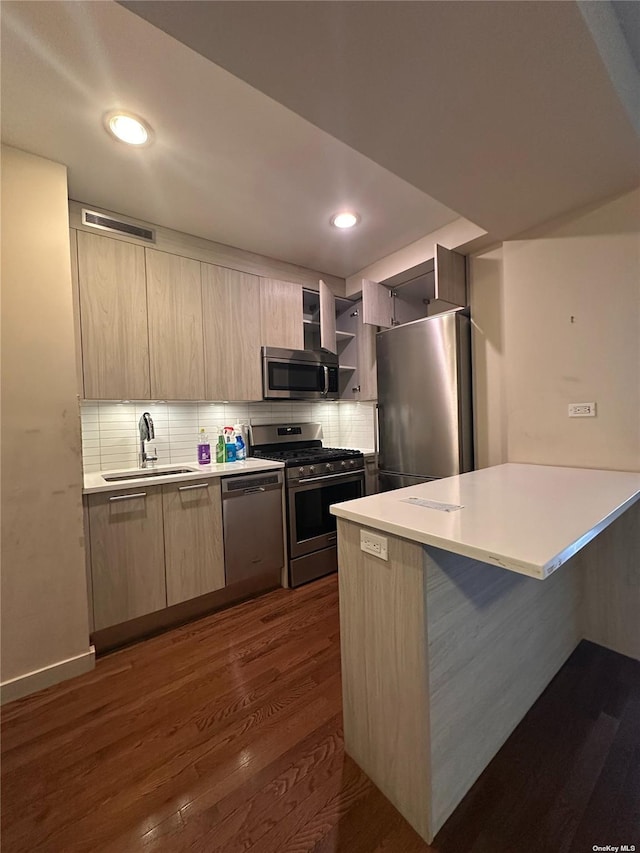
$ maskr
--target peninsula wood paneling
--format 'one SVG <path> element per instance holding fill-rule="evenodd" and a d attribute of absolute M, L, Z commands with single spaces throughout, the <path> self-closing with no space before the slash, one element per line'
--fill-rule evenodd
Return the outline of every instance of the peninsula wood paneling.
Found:
<path fill-rule="evenodd" d="M 294 283 L 265 278 L 260 278 L 260 305 L 262 345 L 299 350 L 304 349 L 303 300 L 302 288 Z"/>
<path fill-rule="evenodd" d="M 202 264 L 202 294 L 205 362 L 205 398 L 213 400 L 254 401 L 262 399 L 262 388 L 260 350 L 261 345 L 260 300 L 260 285 L 258 277 L 233 270 L 208 264 Z"/>
<path fill-rule="evenodd" d="M 584 636 L 591 641 L 640 661 L 640 501 L 638 501 L 586 546 L 575 558 L 583 565 L 585 588 L 584 623 Z"/>
<path fill-rule="evenodd" d="M 578 566 L 570 562 L 544 581 L 522 576 L 504 569 L 425 545 L 424 556 L 428 634 L 432 803 L 433 833 L 437 832 L 576 646 L 581 638 L 581 603 L 582 577 Z"/>
<path fill-rule="evenodd" d="M 116 493 L 88 495 L 91 548 L 91 560 L 95 631 L 163 608 L 167 606 L 166 592 L 161 488 L 145 487 Z M 121 501 L 112 499 L 121 495 L 140 495 Z"/>
<path fill-rule="evenodd" d="M 222 588 L 225 581 L 220 478 L 211 481 L 166 485 L 162 487 L 167 591 L 167 604 L 170 606 Z"/>
<path fill-rule="evenodd" d="M 150 394 L 146 283 L 144 249 L 132 244 L 81 231 L 77 233 L 78 248 L 78 273 L 80 296 L 84 386 L 85 397 L 91 399 L 150 399 Z"/>
<path fill-rule="evenodd" d="M 338 519 L 338 552 L 345 749 L 423 838 L 431 838 L 430 811 L 428 673 L 422 545 L 388 536 L 389 562 L 362 552 L 360 548 L 360 525 Z"/>
<path fill-rule="evenodd" d="M 197 400 L 204 398 L 204 365 L 201 278 L 200 263 L 194 260 L 151 249 L 146 249 L 147 290 L 151 392 L 153 398 L 176 400 Z"/>

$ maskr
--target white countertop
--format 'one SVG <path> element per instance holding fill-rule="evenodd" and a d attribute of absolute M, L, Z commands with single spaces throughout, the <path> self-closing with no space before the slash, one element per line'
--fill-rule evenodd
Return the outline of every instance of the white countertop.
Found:
<path fill-rule="evenodd" d="M 228 463 L 213 463 L 209 465 L 201 465 L 190 460 L 186 462 L 176 462 L 170 465 L 158 466 L 152 470 L 161 471 L 165 469 L 186 468 L 195 469 L 188 473 L 171 475 L 136 478 L 112 482 L 108 482 L 103 479 L 103 475 L 111 476 L 115 473 L 130 473 L 139 469 L 130 469 L 120 468 L 113 471 L 104 471 L 87 473 L 84 477 L 84 483 L 83 494 L 92 494 L 102 492 L 120 491 L 124 489 L 156 486 L 168 483 L 191 481 L 196 479 L 222 477 L 272 470 L 284 467 L 283 463 L 250 458 L 245 461 Z"/>
<path fill-rule="evenodd" d="M 404 538 L 443 549 L 540 579 L 546 578 L 640 498 L 640 473 L 634 473 L 509 463 L 448 478 L 333 505 L 330 512 L 338 517 Z M 447 511 L 406 503 L 409 497 L 463 506 L 460 510 Z"/>

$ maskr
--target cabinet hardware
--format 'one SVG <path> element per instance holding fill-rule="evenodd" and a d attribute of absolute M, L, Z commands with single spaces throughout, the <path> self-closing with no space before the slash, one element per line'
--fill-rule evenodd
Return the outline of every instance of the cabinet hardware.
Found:
<path fill-rule="evenodd" d="M 177 490 L 182 491 L 200 489 L 205 489 L 209 487 L 209 483 L 205 483 L 201 484 L 196 484 L 183 486 L 179 486 Z"/>
<path fill-rule="evenodd" d="M 142 492 L 140 493 L 135 493 L 123 495 L 113 496 L 112 495 L 109 499 L 110 502 L 113 502 L 129 500 L 146 497 L 146 493 Z"/>
<path fill-rule="evenodd" d="M 361 390 L 361 386 L 359 385 L 352 387 L 352 392 L 355 393 L 359 393 Z"/>
<path fill-rule="evenodd" d="M 350 317 L 357 317 L 359 316 L 359 312 L 357 309 L 350 313 Z"/>

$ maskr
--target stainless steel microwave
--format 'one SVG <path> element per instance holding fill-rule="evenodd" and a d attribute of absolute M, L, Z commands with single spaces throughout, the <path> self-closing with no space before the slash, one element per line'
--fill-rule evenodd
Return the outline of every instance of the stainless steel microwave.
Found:
<path fill-rule="evenodd" d="M 262 347 L 263 399 L 268 400 L 286 399 L 337 400 L 339 395 L 339 370 L 337 356 L 328 353 L 305 350 L 293 350 L 269 347 Z"/>

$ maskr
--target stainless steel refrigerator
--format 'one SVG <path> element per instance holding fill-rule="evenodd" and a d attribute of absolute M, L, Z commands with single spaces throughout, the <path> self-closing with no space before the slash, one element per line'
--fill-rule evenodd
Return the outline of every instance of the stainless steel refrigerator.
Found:
<path fill-rule="evenodd" d="M 383 491 L 462 473 L 473 469 L 473 447 L 470 320 L 468 309 L 459 309 L 394 327 L 376 335 L 378 395 L 379 489 Z"/>

